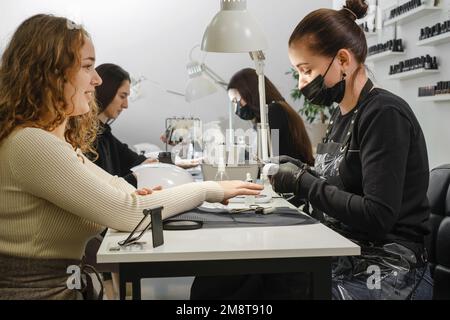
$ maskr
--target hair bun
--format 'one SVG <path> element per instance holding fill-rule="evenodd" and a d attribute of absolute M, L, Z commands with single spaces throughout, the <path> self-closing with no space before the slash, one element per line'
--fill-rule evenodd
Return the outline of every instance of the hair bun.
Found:
<path fill-rule="evenodd" d="M 364 0 L 346 0 L 345 4 L 342 11 L 351 16 L 353 20 L 360 19 L 364 17 L 367 13 L 368 7 Z"/>

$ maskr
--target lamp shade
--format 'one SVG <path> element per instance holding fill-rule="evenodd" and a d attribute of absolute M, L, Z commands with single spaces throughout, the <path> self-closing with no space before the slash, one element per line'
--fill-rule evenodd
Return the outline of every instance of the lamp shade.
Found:
<path fill-rule="evenodd" d="M 192 175 L 187 171 L 174 165 L 162 163 L 154 163 L 150 164 L 146 164 L 135 167 L 130 170 L 136 175 L 137 179 L 137 189 L 150 188 L 159 185 L 166 189 L 181 185 L 188 183 L 194 182 Z"/>
<path fill-rule="evenodd" d="M 257 51 L 267 49 L 268 45 L 267 40 L 261 28 L 256 20 L 246 9 L 246 0 L 221 0 L 221 9 L 212 20 L 208 26 L 203 36 L 201 47 L 202 51 L 213 52 L 236 53 Z"/>
<path fill-rule="evenodd" d="M 207 78 L 203 75 L 199 75 L 189 80 L 186 87 L 185 98 L 186 102 L 191 102 L 202 98 L 212 94 L 216 92 L 217 88 L 212 82 L 212 81 Z"/>

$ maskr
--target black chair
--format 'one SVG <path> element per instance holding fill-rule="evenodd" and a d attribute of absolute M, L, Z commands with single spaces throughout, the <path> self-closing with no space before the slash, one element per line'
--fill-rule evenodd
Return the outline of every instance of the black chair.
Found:
<path fill-rule="evenodd" d="M 427 237 L 426 242 L 428 253 L 428 259 L 430 263 L 432 276 L 434 280 L 433 299 L 439 300 L 446 299 L 450 299 L 450 163 L 436 168 L 431 171 L 428 192 L 428 198 L 430 202 L 431 210 L 430 223 L 431 221 L 431 234 Z"/>

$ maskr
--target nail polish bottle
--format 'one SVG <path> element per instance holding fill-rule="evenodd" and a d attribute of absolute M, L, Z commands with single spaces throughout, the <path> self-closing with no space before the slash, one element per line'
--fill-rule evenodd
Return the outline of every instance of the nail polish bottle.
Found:
<path fill-rule="evenodd" d="M 402 39 L 399 39 L 398 44 L 398 50 L 399 52 L 403 52 L 404 50 L 403 44 L 402 43 Z"/>
<path fill-rule="evenodd" d="M 434 58 L 433 56 L 432 69 L 433 69 L 437 70 L 438 68 L 437 60 L 436 55 Z"/>
<path fill-rule="evenodd" d="M 443 90 L 444 92 L 444 82 L 440 81 L 442 82 L 438 82 L 437 85 L 437 87 L 435 93 L 436 94 L 441 94 L 442 92 Z"/>
<path fill-rule="evenodd" d="M 430 56 L 428 55 L 426 55 L 425 64 L 425 69 L 431 69 L 432 60 Z"/>

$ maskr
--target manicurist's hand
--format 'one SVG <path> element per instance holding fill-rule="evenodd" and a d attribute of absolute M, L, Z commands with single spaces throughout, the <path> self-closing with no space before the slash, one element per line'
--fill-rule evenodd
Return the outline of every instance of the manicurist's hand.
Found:
<path fill-rule="evenodd" d="M 291 163 L 297 166 L 297 167 L 301 167 L 305 164 L 303 162 L 297 159 L 291 157 L 289 156 L 283 155 L 281 156 L 273 157 L 269 160 L 273 163 L 282 164 L 287 163 Z"/>

